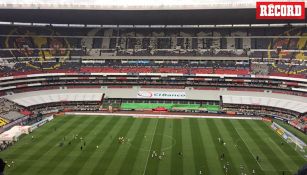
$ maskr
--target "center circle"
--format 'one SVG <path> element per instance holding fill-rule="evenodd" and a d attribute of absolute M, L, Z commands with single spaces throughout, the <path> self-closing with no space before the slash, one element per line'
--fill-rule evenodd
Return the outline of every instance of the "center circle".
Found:
<path fill-rule="evenodd" d="M 137 149 L 141 151 L 147 151 L 145 152 L 151 151 L 155 149 L 155 148 L 152 147 L 154 137 L 158 135 L 158 136 L 162 136 L 161 140 L 168 142 L 167 144 L 163 144 L 163 141 L 160 150 L 154 150 L 156 151 L 165 151 L 171 149 L 176 144 L 176 140 L 171 136 L 164 134 L 149 134 L 144 136 L 143 135 L 143 140 L 145 140 L 145 143 L 141 143 L 144 144 L 149 142 L 150 144 L 150 148 L 146 148 L 142 147 L 143 146 L 138 147 L 134 145 L 133 145 L 132 141 L 127 143 L 128 144 L 132 147 L 132 148 Z M 140 139 L 138 138 L 133 138 L 136 139 Z"/>

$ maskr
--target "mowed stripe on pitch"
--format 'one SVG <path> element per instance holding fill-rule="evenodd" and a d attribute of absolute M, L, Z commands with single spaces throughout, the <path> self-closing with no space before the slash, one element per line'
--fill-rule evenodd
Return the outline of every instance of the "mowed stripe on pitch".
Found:
<path fill-rule="evenodd" d="M 88 146 L 89 148 L 84 150 L 85 153 L 78 156 L 64 172 L 63 175 L 70 174 L 76 175 L 77 174 L 89 174 L 88 170 L 90 170 L 95 165 L 91 162 L 95 162 L 95 158 L 100 157 L 105 148 L 102 144 L 104 140 L 109 139 L 108 134 L 112 132 L 113 130 L 117 130 L 117 128 L 120 124 L 120 118 L 112 117 L 107 117 L 104 122 L 103 125 L 100 126 L 95 130 L 94 135 L 89 141 L 88 139 Z M 96 148 L 97 144 L 99 147 L 99 149 Z"/>
<path fill-rule="evenodd" d="M 165 119 L 159 119 L 155 131 L 154 136 L 151 147 L 150 152 L 148 155 L 147 165 L 145 165 L 145 173 L 143 174 L 150 175 L 156 175 L 158 171 L 160 162 L 157 157 L 152 158 L 151 155 L 154 150 L 156 152 L 158 156 L 161 151 L 162 139 L 164 131 L 165 125 Z"/>
<path fill-rule="evenodd" d="M 86 154 L 82 156 L 84 157 L 77 157 L 81 159 L 79 160 L 82 161 L 80 170 L 76 172 L 77 171 L 72 171 L 76 174 L 89 174 L 93 171 L 95 166 L 100 163 L 99 161 L 106 151 L 110 142 L 114 142 L 115 136 L 119 129 L 120 128 L 124 125 L 127 119 L 128 118 L 120 118 L 114 117 L 105 125 L 104 126 L 104 127 L 97 131 L 98 133 L 95 139 L 90 141 L 90 145 L 95 148 L 91 149 L 86 149 Z"/>
<path fill-rule="evenodd" d="M 14 161 L 16 167 L 10 169 L 6 168 L 6 172 L 11 172 L 14 174 L 19 173 L 18 169 L 16 170 L 17 167 L 22 166 L 26 166 L 27 162 L 33 162 L 36 160 L 29 160 L 29 156 L 31 156 L 33 151 L 38 150 L 36 149 L 41 149 L 41 144 L 48 142 L 51 137 L 49 137 L 50 131 L 51 130 L 52 132 L 55 127 L 60 128 L 59 131 L 69 126 L 70 125 L 64 125 L 69 122 L 73 118 L 65 118 L 59 117 L 61 118 L 55 118 L 54 120 L 34 131 L 34 132 L 30 134 L 35 137 L 35 141 L 32 140 L 31 137 L 25 137 L 18 142 L 14 146 L 9 148 L 5 151 L 0 153 L 2 154 L 4 159 L 10 161 Z M 24 173 L 22 171 L 22 170 L 20 172 Z"/>
<path fill-rule="evenodd" d="M 218 158 L 223 151 L 228 159 L 229 154 L 231 167 L 239 171 L 238 167 L 243 161 L 248 167 L 246 173 L 251 175 L 251 170 L 256 168 L 256 174 L 277 175 L 282 174 L 282 170 L 286 170 L 286 174 L 292 172 L 306 162 L 291 146 L 286 143 L 281 147 L 283 139 L 271 130 L 269 126 L 260 121 L 252 121 L 208 119 L 187 119 L 179 120 L 157 119 L 139 119 L 107 117 L 102 119 L 87 117 L 60 117 L 40 128 L 33 133 L 23 138 L 15 145 L 1 153 L 2 157 L 9 161 L 8 157 L 21 157 L 17 159 L 10 159 L 15 161 L 15 167 L 6 170 L 6 174 L 56 174 L 61 175 L 90 174 L 97 165 L 101 166 L 94 174 L 143 174 L 147 163 L 146 174 L 150 175 L 161 174 L 199 174 L 199 167 L 203 166 L 203 174 L 223 174 L 223 165 L 226 163 Z M 81 153 L 79 143 L 71 145 L 72 149 L 66 150 L 66 141 L 63 149 L 56 146 L 63 137 L 74 132 L 86 138 L 86 148 Z M 159 156 L 164 150 L 166 157 L 161 160 L 157 158 L 151 158 L 150 148 L 155 149 Z M 131 139 L 131 144 L 117 144 L 117 136 L 123 136 Z M 218 136 L 226 141 L 228 145 L 224 146 L 217 141 Z M 169 150 L 164 149 L 173 143 L 172 138 L 176 140 L 176 145 Z M 258 154 L 261 160 L 259 165 L 255 159 Z M 183 159 L 178 154 L 181 149 L 183 153 Z M 238 174 L 232 169 L 229 175 Z M 31 135 L 35 135 L 36 139 L 32 142 Z M 95 149 L 98 144 L 101 149 Z M 22 156 L 15 154 L 19 151 Z M 53 131 L 56 126 L 57 131 Z M 239 145 L 236 149 L 234 145 Z"/>
<path fill-rule="evenodd" d="M 183 151 L 182 134 L 182 126 L 183 120 L 173 120 L 173 122 L 172 127 L 173 131 L 172 135 L 176 142 L 174 147 L 172 147 L 170 156 L 171 162 L 171 174 L 174 175 L 183 175 L 183 159 L 178 156 L 178 152 L 182 152 Z"/>
<path fill-rule="evenodd" d="M 224 127 L 225 127 L 227 131 L 231 136 L 231 137 L 234 142 L 236 150 L 235 153 L 241 156 L 242 157 L 241 162 L 241 164 L 243 164 L 245 169 L 247 169 L 250 174 L 251 174 L 253 170 L 259 175 L 265 174 L 264 173 L 260 166 L 254 157 L 248 149 L 247 146 L 240 136 L 236 129 L 231 120 L 223 120 Z"/>
<path fill-rule="evenodd" d="M 99 140 L 100 137 L 97 138 L 97 131 L 101 131 L 101 130 L 109 125 L 113 124 L 115 124 L 111 122 L 119 121 L 115 119 L 111 120 L 113 119 L 110 117 L 102 117 L 104 118 L 98 117 L 97 118 L 101 118 L 100 120 L 99 122 L 95 123 L 92 127 L 90 136 L 87 137 L 86 140 L 87 145 L 85 150 L 83 151 L 85 152 L 84 154 L 80 154 L 80 150 L 78 149 L 79 154 L 75 155 L 74 158 L 75 156 L 74 160 L 71 161 L 69 166 L 67 166 L 65 170 L 54 172 L 58 175 L 64 174 L 62 175 L 71 174 L 77 174 L 77 172 L 81 171 L 84 164 L 87 162 L 88 158 L 93 151 L 96 147 L 93 146 L 93 140 Z M 88 152 L 91 151 L 90 153 Z"/>
<path fill-rule="evenodd" d="M 277 169 L 278 174 L 279 173 L 281 173 L 284 171 L 285 173 L 289 173 L 292 171 L 293 171 L 291 166 L 288 166 L 291 164 L 287 161 L 283 161 L 287 159 L 282 153 L 283 152 L 279 152 L 278 147 L 273 146 L 272 142 L 270 140 L 270 136 L 272 136 L 274 136 L 272 131 L 271 135 L 269 136 L 265 134 L 265 130 L 264 130 L 257 124 L 265 124 L 261 121 L 248 121 L 250 122 L 245 121 L 251 126 L 249 127 L 257 128 L 262 131 L 256 133 L 259 137 L 263 143 L 264 143 L 271 148 L 268 149 L 271 149 L 271 155 L 272 157 L 272 152 L 275 158 L 274 164 L 275 163 L 279 165 L 279 169 Z"/>
<path fill-rule="evenodd" d="M 105 144 L 106 146 L 105 150 L 98 160 L 97 161 L 95 167 L 92 169 L 91 174 L 104 174 L 107 170 L 113 158 L 113 156 L 118 150 L 120 146 L 120 144 L 118 144 L 118 138 L 124 136 L 130 129 L 135 121 L 135 120 L 130 118 L 126 118 L 124 123 L 119 130 L 119 127 L 116 134 L 115 133 L 115 137 L 109 144 Z"/>
<path fill-rule="evenodd" d="M 54 167 L 48 174 L 56 174 L 58 175 L 67 170 L 71 165 L 77 157 L 82 156 L 86 154 L 86 150 L 95 148 L 91 145 L 89 145 L 89 141 L 93 138 L 95 137 L 94 134 L 99 126 L 104 123 L 105 118 L 97 117 L 92 117 L 90 118 L 95 118 L 84 128 L 80 128 L 80 132 L 77 132 L 79 137 L 76 141 L 72 140 L 71 145 L 67 145 L 67 142 L 69 142 L 69 140 L 66 141 L 64 150 L 66 151 L 61 153 L 64 153 L 59 155 L 55 161 L 58 162 Z M 80 137 L 84 138 L 82 143 L 79 139 Z M 81 151 L 79 146 L 83 146 L 83 150 Z M 79 169 L 79 166 L 74 168 Z"/>
<path fill-rule="evenodd" d="M 276 149 L 274 150 L 278 151 L 278 154 L 284 158 L 282 159 L 286 165 L 287 165 L 290 170 L 296 170 L 300 167 L 304 165 L 307 162 L 288 144 L 286 144 L 284 140 L 279 136 L 273 132 L 272 131 L 264 122 L 257 122 L 258 126 L 263 129 L 264 132 L 263 133 L 265 138 L 268 138 L 268 141 L 272 143 L 275 147 Z M 284 143 L 282 146 L 281 143 Z"/>
<path fill-rule="evenodd" d="M 247 148 L 253 156 L 255 160 L 258 155 L 261 159 L 260 161 L 255 161 L 257 162 L 266 175 L 270 175 L 271 174 L 267 172 L 273 172 L 275 171 L 275 167 L 267 160 L 264 154 L 266 153 L 261 150 L 261 148 L 255 142 L 254 138 L 248 133 L 251 131 L 245 129 L 242 125 L 239 120 L 233 120 L 232 123 L 238 133 L 239 137 L 241 137 L 243 142 L 247 145 Z M 258 132 L 262 132 L 262 131 L 256 128 Z M 251 120 L 250 122 L 252 122 Z"/>
<path fill-rule="evenodd" d="M 213 137 L 213 136 L 216 131 L 211 129 L 209 126 L 210 122 L 208 124 L 208 121 L 212 119 L 200 119 L 199 118 L 200 124 L 201 134 L 204 139 L 204 144 L 206 144 L 206 149 L 208 150 L 206 153 L 206 157 L 208 161 L 208 165 L 204 165 L 207 167 L 204 172 L 204 174 L 209 174 L 208 171 L 211 174 L 224 174 L 223 167 L 223 163 L 220 159 L 220 152 L 217 145 L 218 143 L 219 145 L 217 137 Z"/>
<path fill-rule="evenodd" d="M 160 119 L 149 119 L 150 121 L 147 131 L 145 133 L 143 141 L 141 144 L 141 147 L 137 148 L 138 147 L 134 147 L 135 149 L 139 149 L 140 152 L 138 157 L 136 159 L 131 175 L 138 174 L 138 175 L 142 175 L 144 174 L 148 164 L 149 159 L 151 155 L 151 149 L 157 127 L 158 121 Z"/>
<path fill-rule="evenodd" d="M 38 144 L 38 146 L 34 149 L 27 155 L 24 155 L 25 160 L 29 162 L 29 161 L 33 161 L 37 162 L 37 163 L 33 164 L 35 163 L 26 164 L 22 163 L 13 170 L 17 172 L 22 172 L 22 173 L 31 168 L 35 165 L 37 168 L 37 165 L 39 162 L 36 161 L 40 158 L 42 158 L 43 161 L 44 159 L 44 155 L 50 151 L 51 149 L 55 147 L 54 143 L 57 143 L 58 139 L 63 137 L 62 136 L 68 131 L 71 130 L 77 126 L 81 124 L 82 118 L 75 118 L 64 128 L 65 127 L 61 127 L 61 130 L 58 131 L 58 130 L 53 133 L 50 135 L 44 136 L 50 138 L 42 143 Z"/>
<path fill-rule="evenodd" d="M 223 168 L 227 166 L 227 170 L 228 174 L 239 174 L 239 170 L 235 167 L 237 164 L 235 157 L 231 156 L 229 155 L 231 155 L 229 151 L 226 146 L 221 143 L 216 142 L 216 147 L 218 150 L 219 155 L 220 157 L 223 153 L 225 154 L 225 158 L 222 160 Z M 208 120 L 208 124 L 211 131 L 212 130 L 213 139 L 214 138 L 220 138 L 225 142 L 229 141 L 231 139 L 229 138 L 228 138 L 222 134 L 216 124 L 216 121 L 218 120 Z M 222 169 L 225 171 L 226 171 L 226 169 Z M 229 166 L 226 165 L 230 164 L 229 165 Z M 230 156 L 227 156 L 228 155 Z"/>
<path fill-rule="evenodd" d="M 249 135 L 253 140 L 255 144 L 254 146 L 258 146 L 263 154 L 261 155 L 263 156 L 267 159 L 264 160 L 268 160 L 274 168 L 275 173 L 279 172 L 280 169 L 286 167 L 279 157 L 280 156 L 276 154 L 268 143 L 263 140 L 266 138 L 262 138 L 258 131 L 254 129 L 254 122 L 256 122 L 257 121 L 252 121 L 253 125 L 250 124 L 251 121 L 248 122 L 243 120 L 240 120 L 239 122 L 243 127 Z M 265 162 L 259 161 L 262 163 L 260 164 L 267 163 Z M 263 159 L 263 157 L 259 158 L 262 159 Z M 259 122 L 258 120 L 257 122 Z"/>
<path fill-rule="evenodd" d="M 171 170 L 172 152 L 171 150 L 175 147 L 177 146 L 177 144 L 175 138 L 173 138 L 173 121 L 178 119 L 162 119 L 166 121 L 165 122 L 164 132 L 162 137 L 162 141 L 160 151 L 158 154 L 158 156 L 162 156 L 162 158 L 159 162 L 159 166 L 157 174 L 171 174 Z M 176 168 L 180 169 L 179 167 Z M 163 155 L 164 152 L 164 157 Z"/>
<path fill-rule="evenodd" d="M 210 175 L 210 170 L 208 167 L 208 163 L 209 163 L 206 158 L 206 152 L 205 154 L 206 149 L 203 143 L 202 136 L 201 138 L 201 133 L 198 119 L 190 119 L 190 128 L 191 132 L 192 144 L 194 160 L 194 164 L 195 170 L 197 172 L 191 172 L 191 174 L 195 174 L 200 172 L 199 171 L 205 172 L 203 171 L 206 170 Z M 183 154 L 185 154 L 184 152 Z"/>
<path fill-rule="evenodd" d="M 54 148 L 44 155 L 44 160 L 42 161 L 38 161 L 41 162 L 37 165 L 40 165 L 35 169 L 37 170 L 32 170 L 33 172 L 31 173 L 36 174 L 50 174 L 58 165 L 58 164 L 62 162 L 65 157 L 69 154 L 69 152 L 73 150 L 74 149 L 66 149 L 67 140 L 71 140 L 73 134 L 80 134 L 79 136 L 81 135 L 82 131 L 91 124 L 95 121 L 94 118 L 87 118 L 89 119 L 84 118 L 81 122 L 82 124 L 75 126 L 74 129 L 68 131 L 64 134 L 59 137 L 57 142 L 58 144 L 53 146 L 55 147 Z M 66 145 L 62 146 L 64 147 L 59 147 L 59 145 L 57 145 L 61 142 Z M 74 145 L 78 145 L 79 147 L 79 144 L 74 143 L 74 144 L 69 146 L 74 147 Z M 79 137 L 77 141 L 74 140 L 74 142 L 80 142 Z M 64 136 L 65 138 L 65 143 L 64 140 Z M 68 162 L 64 162 L 65 164 Z"/>
<path fill-rule="evenodd" d="M 49 174 L 55 169 L 56 169 L 59 164 L 63 161 L 65 157 L 69 155 L 69 154 L 73 149 L 73 148 L 78 146 L 78 148 L 80 148 L 80 144 L 78 144 L 80 141 L 78 137 L 78 140 L 73 140 L 73 144 L 72 145 L 67 145 L 68 140 L 71 140 L 73 134 L 78 134 L 79 137 L 83 137 L 85 136 L 85 134 L 90 127 L 96 122 L 97 118 L 92 117 L 90 118 L 85 118 L 82 120 L 82 124 L 77 126 L 72 130 L 58 138 L 58 143 L 63 142 L 64 146 L 62 147 L 58 147 L 60 146 L 56 145 L 55 149 L 45 154 L 45 158 L 42 165 L 39 167 L 41 167 L 36 174 Z M 68 147 L 66 146 L 70 146 L 70 149 L 65 149 Z M 64 162 L 65 165 L 68 162 Z M 64 136 L 65 138 L 65 143 L 64 140 Z"/>
<path fill-rule="evenodd" d="M 225 159 L 228 159 L 228 156 L 230 156 L 233 163 L 234 162 L 236 164 L 231 165 L 230 169 L 236 169 L 240 174 L 243 173 L 247 173 L 248 171 L 246 163 L 244 159 L 241 151 L 239 150 L 238 149 L 237 143 L 236 143 L 239 138 L 233 135 L 234 132 L 235 134 L 235 131 L 228 130 L 224 123 L 225 119 L 221 119 L 223 120 L 215 120 L 215 122 L 221 135 L 222 135 L 226 145 L 223 147 L 228 150 L 229 155 L 225 155 Z M 251 153 L 247 152 L 244 152 L 248 154 L 245 156 L 247 156 Z M 253 172 L 252 171 L 252 170 L 250 170 L 248 174 Z M 241 170 L 240 165 L 244 166 L 243 167 Z M 253 169 L 256 169 L 254 168 L 250 167 Z"/>
<path fill-rule="evenodd" d="M 34 144 L 31 138 L 32 137 L 25 137 L 14 145 L 14 146 L 7 149 L 9 151 L 5 152 L 2 152 L 3 156 L 4 159 L 11 160 L 19 161 L 24 159 L 26 154 L 30 154 L 29 152 L 33 151 L 34 148 L 47 141 L 48 142 L 50 138 L 48 135 L 50 132 L 51 128 L 58 128 L 58 130 L 62 130 L 61 126 L 68 127 L 66 124 L 67 123 L 73 118 L 65 118 L 59 117 L 61 118 L 56 118 L 47 124 L 41 127 L 37 130 L 36 130 L 32 133 L 30 135 L 35 137 L 36 138 Z M 7 155 L 4 153 L 8 153 Z"/>
<path fill-rule="evenodd" d="M 121 144 L 117 142 L 112 144 L 118 144 L 119 146 L 117 150 L 114 153 L 108 167 L 107 168 L 105 172 L 104 170 L 104 175 L 111 175 L 118 174 L 120 168 L 119 168 L 122 164 L 124 160 L 124 158 L 128 152 L 131 145 L 132 138 L 134 138 L 139 127 L 142 122 L 141 120 L 133 118 L 130 119 L 133 120 L 133 123 L 129 130 L 123 135 L 121 135 L 122 138 L 123 136 L 126 141 L 125 142 Z"/>
<path fill-rule="evenodd" d="M 146 137 L 145 139 L 145 135 L 147 131 L 149 125 L 151 121 L 151 119 L 138 119 L 142 121 L 132 141 L 131 140 L 131 145 L 119 169 L 118 175 L 120 175 L 124 174 L 128 175 L 132 174 L 133 169 L 135 165 L 137 158 L 141 153 L 142 150 L 140 150 L 142 147 L 142 142 L 148 138 Z"/>
<path fill-rule="evenodd" d="M 193 154 L 191 132 L 189 119 L 183 119 L 182 122 L 182 152 L 185 153 L 184 158 L 183 160 L 182 158 L 183 164 L 183 174 L 191 174 L 191 172 L 196 172 L 194 164 L 194 158 Z M 180 158 L 178 154 L 180 151 L 179 149 L 176 149 L 176 153 L 177 155 L 173 158 Z"/>

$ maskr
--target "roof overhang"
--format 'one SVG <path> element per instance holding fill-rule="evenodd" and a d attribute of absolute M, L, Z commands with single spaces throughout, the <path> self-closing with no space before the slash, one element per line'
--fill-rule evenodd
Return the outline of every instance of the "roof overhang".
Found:
<path fill-rule="evenodd" d="M 88 10 L 50 9 L 0 9 L 0 21 L 33 23 L 43 23 L 66 24 L 91 24 L 114 25 L 202 25 L 211 24 L 215 25 L 220 24 L 261 24 L 284 23 L 306 23 L 306 20 L 256 20 L 256 12 L 255 8 L 244 8 L 234 9 L 206 9 L 164 10 Z M 306 15 L 305 19 L 307 19 Z"/>

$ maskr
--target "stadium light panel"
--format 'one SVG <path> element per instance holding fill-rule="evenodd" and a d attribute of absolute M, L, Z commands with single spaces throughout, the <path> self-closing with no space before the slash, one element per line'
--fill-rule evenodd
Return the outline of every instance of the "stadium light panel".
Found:
<path fill-rule="evenodd" d="M 151 26 L 147 25 L 134 25 L 135 28 L 149 28 Z"/>
<path fill-rule="evenodd" d="M 307 26 L 307 23 L 297 23 L 269 24 L 238 24 L 212 25 L 109 25 L 89 24 L 63 24 L 43 23 L 32 23 L 14 22 L 0 21 L 0 25 L 8 25 L 29 26 L 31 25 L 36 26 L 45 26 L 66 27 L 77 27 L 98 28 L 147 28 L 218 28 L 241 27 L 282 27 L 286 25 L 298 26 L 299 27 Z"/>
<path fill-rule="evenodd" d="M 69 27 L 85 27 L 85 25 L 83 24 L 69 24 Z"/>
<path fill-rule="evenodd" d="M 133 28 L 135 26 L 131 25 L 118 25 L 119 28 Z"/>
<path fill-rule="evenodd" d="M 68 24 L 52 24 L 52 26 L 59 27 L 68 27 Z"/>
<path fill-rule="evenodd" d="M 33 24 L 31 23 L 27 23 L 17 22 L 13 22 L 13 25 L 18 25 L 29 26 Z"/>
<path fill-rule="evenodd" d="M 166 28 L 180 28 L 182 26 L 180 25 L 166 25 Z"/>
<path fill-rule="evenodd" d="M 200 26 L 196 25 L 182 25 L 183 28 L 198 28 Z"/>
<path fill-rule="evenodd" d="M 165 28 L 165 25 L 150 25 L 151 28 Z"/>
<path fill-rule="evenodd" d="M 307 24 L 307 23 L 292 23 L 289 25 L 296 26 L 306 26 Z"/>
<path fill-rule="evenodd" d="M 12 22 L 8 22 L 0 21 L 0 25 L 10 25 L 14 23 Z"/>
<path fill-rule="evenodd" d="M 268 27 L 270 25 L 268 24 L 251 24 L 251 27 Z"/>
<path fill-rule="evenodd" d="M 85 27 L 92 28 L 101 28 L 103 26 L 99 25 L 94 25 L 89 24 L 85 25 Z"/>
<path fill-rule="evenodd" d="M 45 23 L 33 23 L 33 26 L 46 26 L 51 24 Z"/>
<path fill-rule="evenodd" d="M 250 25 L 248 24 L 234 24 L 233 27 L 250 27 Z"/>
<path fill-rule="evenodd" d="M 199 25 L 200 28 L 214 28 L 216 26 L 214 25 Z"/>
<path fill-rule="evenodd" d="M 287 25 L 289 25 L 285 23 L 283 24 L 269 24 L 270 27 L 282 27 Z"/>
<path fill-rule="evenodd" d="M 223 27 L 228 28 L 233 26 L 229 24 L 226 25 L 216 25 L 216 27 L 223 28 Z"/>
<path fill-rule="evenodd" d="M 101 25 L 101 27 L 106 28 L 117 28 L 119 26 L 115 25 Z"/>

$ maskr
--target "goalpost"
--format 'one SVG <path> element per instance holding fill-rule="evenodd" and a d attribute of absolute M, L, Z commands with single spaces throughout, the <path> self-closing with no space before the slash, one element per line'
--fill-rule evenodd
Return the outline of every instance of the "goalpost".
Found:
<path fill-rule="evenodd" d="M 296 151 L 300 151 L 303 154 L 304 158 L 307 158 L 307 147 L 306 143 L 287 130 L 281 126 L 274 122 L 273 122 L 271 126 L 273 130 L 275 130 L 278 135 L 279 135 L 289 143 L 293 143 L 295 145 L 295 149 Z"/>

